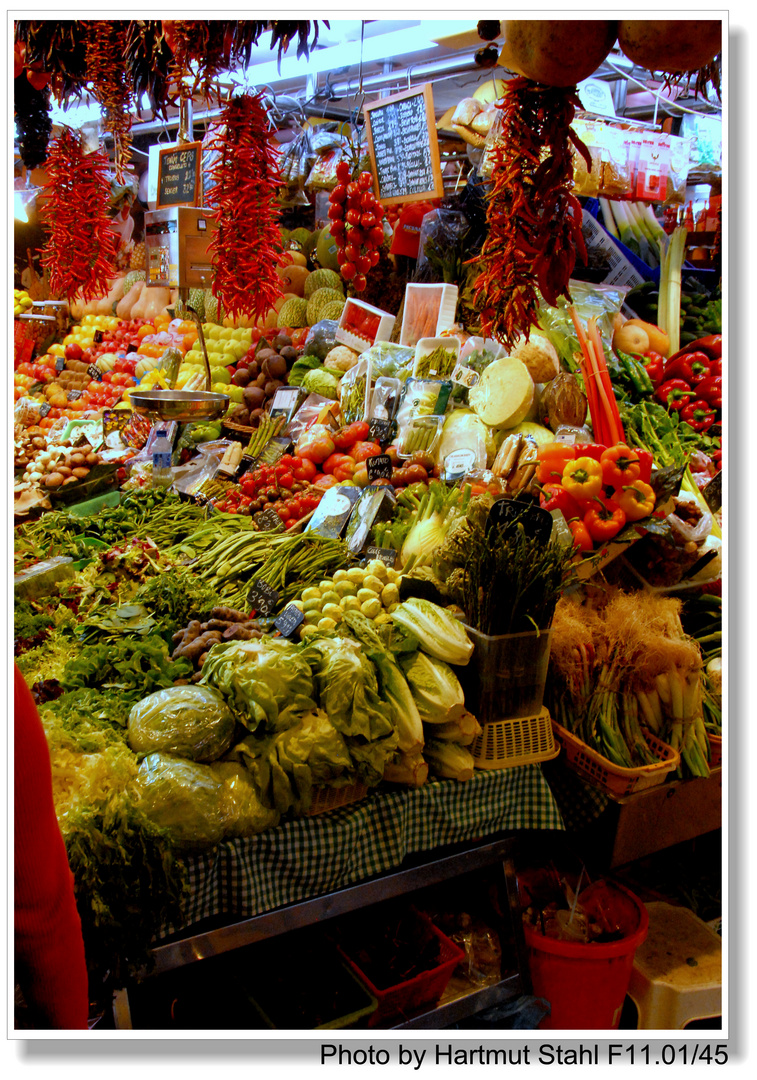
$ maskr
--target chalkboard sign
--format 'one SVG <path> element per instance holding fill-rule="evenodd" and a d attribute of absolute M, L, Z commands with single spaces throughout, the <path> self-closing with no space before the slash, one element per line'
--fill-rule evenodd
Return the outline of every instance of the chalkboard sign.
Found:
<path fill-rule="evenodd" d="M 382 204 L 391 205 L 442 197 L 444 192 L 435 122 L 431 83 L 364 105 L 364 110 L 371 163 L 374 176 L 374 187 Z"/>
<path fill-rule="evenodd" d="M 283 531 L 285 526 L 282 520 L 273 508 L 269 508 L 256 514 L 254 518 L 255 522 L 261 531 L 272 532 L 276 532 Z"/>
<path fill-rule="evenodd" d="M 379 547 L 370 545 L 363 549 L 362 553 L 367 562 L 377 559 L 383 562 L 388 568 L 395 568 L 398 553 L 397 549 Z"/>
<path fill-rule="evenodd" d="M 87 372 L 92 380 L 97 381 L 102 381 L 102 372 L 100 368 L 93 364 L 87 367 Z"/>
<path fill-rule="evenodd" d="M 279 595 L 277 590 L 263 581 L 257 581 L 252 584 L 247 595 L 248 603 L 253 610 L 257 613 L 264 616 L 270 615 L 275 609 L 278 603 Z"/>
<path fill-rule="evenodd" d="M 294 632 L 304 621 L 304 613 L 298 608 L 291 603 L 274 621 L 274 625 L 281 634 L 285 637 L 290 637 Z"/>
<path fill-rule="evenodd" d="M 202 146 L 200 141 L 160 150 L 158 169 L 157 208 L 182 205 L 199 206 L 201 199 L 201 168 Z"/>
<path fill-rule="evenodd" d="M 393 469 L 391 459 L 388 455 L 381 454 L 366 459 L 366 466 L 369 482 L 372 482 L 379 479 L 391 479 Z"/>
<path fill-rule="evenodd" d="M 60 374 L 65 368 L 66 361 L 64 356 L 58 356 L 56 360 L 55 367 L 55 371 Z"/>
<path fill-rule="evenodd" d="M 542 544 L 547 544 L 551 537 L 553 521 L 549 512 L 535 503 L 508 498 L 496 499 L 489 512 L 486 524 L 487 535 L 491 529 L 501 525 L 506 529 L 518 523 L 522 523 L 527 536 L 535 538 Z"/>
<path fill-rule="evenodd" d="M 373 417 L 368 421 L 369 427 L 369 439 L 380 443 L 385 446 L 390 442 L 395 429 L 395 420 Z"/>

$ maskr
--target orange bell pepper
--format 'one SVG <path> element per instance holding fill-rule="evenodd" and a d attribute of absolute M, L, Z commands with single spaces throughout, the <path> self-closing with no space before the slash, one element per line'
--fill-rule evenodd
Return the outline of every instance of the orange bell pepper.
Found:
<path fill-rule="evenodd" d="M 538 449 L 538 456 L 537 483 L 542 484 L 560 482 L 563 472 L 566 463 L 575 459 L 576 453 L 574 446 L 557 442 L 545 444 Z"/>
<path fill-rule="evenodd" d="M 602 467 L 604 484 L 618 489 L 639 479 L 641 467 L 638 455 L 623 443 L 619 443 L 609 448 L 602 454 L 600 461 Z"/>

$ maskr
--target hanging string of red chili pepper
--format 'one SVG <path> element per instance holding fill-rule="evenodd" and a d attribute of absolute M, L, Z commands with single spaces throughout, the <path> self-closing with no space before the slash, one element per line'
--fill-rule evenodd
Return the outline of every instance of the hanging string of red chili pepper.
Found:
<path fill-rule="evenodd" d="M 114 159 L 116 175 L 119 184 L 124 182 L 123 171 L 129 160 L 132 140 L 132 113 L 134 108 L 133 81 L 127 62 L 127 44 L 129 36 L 129 22 L 122 20 L 87 22 L 86 53 L 87 80 L 91 81 L 94 96 L 102 108 L 106 125 L 114 140 Z"/>
<path fill-rule="evenodd" d="M 218 225 L 210 246 L 215 274 L 212 290 L 230 316 L 243 315 L 260 317 L 266 314 L 276 300 L 283 295 L 282 280 L 276 272 L 276 264 L 281 251 L 277 195 L 281 180 L 278 161 L 279 153 L 271 139 L 268 118 L 259 95 L 246 94 L 235 98 L 225 105 L 220 121 L 220 134 L 213 140 L 212 149 L 219 153 L 218 159 L 211 171 L 212 185 L 207 194 L 207 201 L 215 210 L 215 219 Z"/>
<path fill-rule="evenodd" d="M 61 133 L 50 145 L 50 153 L 45 165 L 49 179 L 45 186 L 46 197 L 40 200 L 40 214 L 48 239 L 41 256 L 42 265 L 49 271 L 51 296 L 72 299 L 79 290 L 85 302 L 108 294 L 108 281 L 117 275 L 116 260 L 117 236 L 112 227 L 108 211 L 110 195 L 109 162 L 107 156 L 99 151 L 85 153 L 81 134 L 65 127 Z"/>
<path fill-rule="evenodd" d="M 329 197 L 330 204 L 328 214 L 331 222 L 330 231 L 337 248 L 337 258 L 341 275 L 345 281 L 350 282 L 354 291 L 361 292 L 367 287 L 366 274 L 380 261 L 379 249 L 384 239 L 383 224 L 384 208 L 373 192 L 373 177 L 369 171 L 359 172 L 345 158 L 338 163 L 336 170 L 338 183 L 332 190 Z"/>
<path fill-rule="evenodd" d="M 492 188 L 487 209 L 488 234 L 479 256 L 480 270 L 475 285 L 474 305 L 481 312 L 482 332 L 510 347 L 520 334 L 528 335 L 531 326 L 538 325 L 539 290 L 547 303 L 555 305 L 560 294 L 570 299 L 569 282 L 578 254 L 585 262 L 586 252 L 581 229 L 582 207 L 571 191 L 573 176 L 572 142 L 590 163 L 589 153 L 570 127 L 578 101 L 574 88 L 547 87 L 519 77 L 507 82 L 502 106 L 502 130 L 493 154 Z"/>

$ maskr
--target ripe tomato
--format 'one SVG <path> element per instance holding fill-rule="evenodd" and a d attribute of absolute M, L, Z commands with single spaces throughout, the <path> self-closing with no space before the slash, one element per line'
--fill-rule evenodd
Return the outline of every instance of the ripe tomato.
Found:
<path fill-rule="evenodd" d="M 355 462 L 363 462 L 370 457 L 382 454 L 382 450 L 379 444 L 375 442 L 362 441 L 355 444 L 351 450 L 351 456 Z"/>
<path fill-rule="evenodd" d="M 318 471 L 314 462 L 308 459 L 298 458 L 294 458 L 293 467 L 293 473 L 295 480 L 302 482 L 310 482 L 314 480 Z"/>

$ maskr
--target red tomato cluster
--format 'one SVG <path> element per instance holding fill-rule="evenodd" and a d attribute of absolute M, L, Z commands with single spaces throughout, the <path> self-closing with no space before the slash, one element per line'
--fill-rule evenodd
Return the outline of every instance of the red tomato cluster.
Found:
<path fill-rule="evenodd" d="M 102 408 L 112 408 L 120 399 L 123 392 L 124 386 L 92 380 L 87 386 L 80 399 L 84 404 L 83 411 L 92 410 L 96 411 Z"/>
<path fill-rule="evenodd" d="M 316 476 L 316 469 L 313 463 L 292 455 L 285 455 L 276 466 L 261 466 L 243 475 L 238 486 L 215 505 L 222 512 L 252 515 L 271 508 L 276 512 L 286 528 L 290 528 L 314 509 L 320 501 L 324 492 L 311 488 L 310 480 Z"/>
<path fill-rule="evenodd" d="M 371 172 L 361 172 L 357 179 L 353 179 L 351 167 L 347 161 L 340 161 L 336 168 L 338 183 L 330 195 L 329 217 L 331 221 L 330 231 L 337 247 L 337 257 L 342 277 L 352 285 L 356 292 L 361 292 L 367 287 L 366 274 L 379 260 L 379 250 L 384 238 L 383 225 L 384 209 L 371 190 L 373 182 Z"/>

